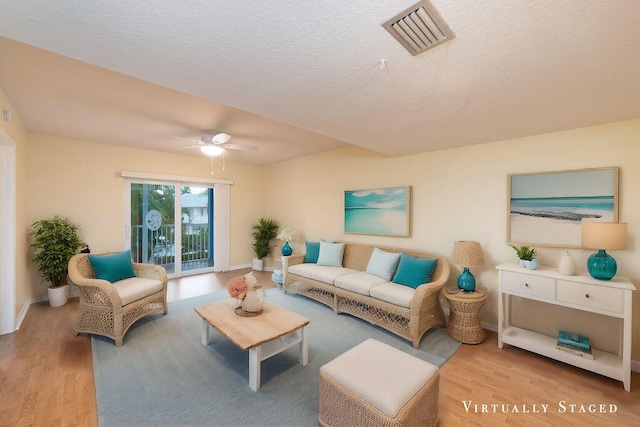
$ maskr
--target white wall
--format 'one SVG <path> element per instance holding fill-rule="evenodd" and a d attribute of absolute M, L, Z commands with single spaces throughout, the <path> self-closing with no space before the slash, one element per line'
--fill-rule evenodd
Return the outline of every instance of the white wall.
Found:
<path fill-rule="evenodd" d="M 13 181 L 15 185 L 14 192 L 15 200 L 11 201 L 15 227 L 15 244 L 6 249 L 16 251 L 13 257 L 14 265 L 13 273 L 5 277 L 11 277 L 12 283 L 3 284 L 4 289 L 0 289 L 9 300 L 4 303 L 13 304 L 13 311 L 14 318 L 24 313 L 20 311 L 30 299 L 29 285 L 31 260 L 28 254 L 28 242 L 26 237 L 29 227 L 27 216 L 28 209 L 27 194 L 27 132 L 23 122 L 2 90 L 0 88 L 0 112 L 9 111 L 11 115 L 11 121 L 0 120 L 0 128 L 2 128 L 2 138 L 6 144 L 10 144 L 13 158 Z M 7 291 L 6 286 L 14 286 L 14 292 Z M 0 203 L 7 203 L 3 199 Z M 0 311 L 5 309 L 1 306 Z M 10 325 L 14 327 L 18 325 Z"/>

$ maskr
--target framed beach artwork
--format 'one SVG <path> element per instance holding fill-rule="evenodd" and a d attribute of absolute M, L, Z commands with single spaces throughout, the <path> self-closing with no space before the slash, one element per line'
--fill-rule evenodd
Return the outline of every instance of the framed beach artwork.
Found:
<path fill-rule="evenodd" d="M 581 220 L 586 219 L 594 221 L 618 222 L 618 167 L 601 168 L 525 174 L 513 174 L 508 176 L 509 197 L 508 202 L 508 219 L 507 239 L 510 244 L 521 244 L 554 247 L 581 247 Z"/>
<path fill-rule="evenodd" d="M 410 222 L 411 186 L 398 187 L 358 190 L 349 190 L 344 192 L 344 233 L 379 235 L 402 237 L 410 237 Z"/>

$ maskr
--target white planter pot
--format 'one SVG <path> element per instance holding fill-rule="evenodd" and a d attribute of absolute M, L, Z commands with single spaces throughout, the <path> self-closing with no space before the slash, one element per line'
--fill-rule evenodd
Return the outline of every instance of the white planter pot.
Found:
<path fill-rule="evenodd" d="M 66 304 L 68 298 L 69 286 L 65 285 L 66 286 L 54 287 L 48 287 L 48 294 L 49 302 L 51 307 L 58 307 Z"/>
<path fill-rule="evenodd" d="M 264 260 L 253 258 L 252 263 L 252 269 L 256 271 L 263 271 L 264 267 Z"/>

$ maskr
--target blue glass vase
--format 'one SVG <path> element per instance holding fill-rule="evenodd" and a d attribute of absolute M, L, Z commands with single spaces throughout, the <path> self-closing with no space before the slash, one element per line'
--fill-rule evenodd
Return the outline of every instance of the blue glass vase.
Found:
<path fill-rule="evenodd" d="M 459 275 L 457 283 L 458 288 L 465 292 L 471 292 L 475 291 L 476 282 L 474 277 L 469 270 L 468 267 L 464 267 L 463 272 Z"/>
<path fill-rule="evenodd" d="M 590 275 L 595 278 L 601 280 L 611 280 L 615 275 L 617 271 L 617 263 L 614 258 L 607 254 L 605 250 L 599 250 L 598 253 L 592 254 L 588 259 L 587 265 Z"/>
<path fill-rule="evenodd" d="M 292 253 L 292 248 L 290 247 L 288 242 L 285 242 L 284 246 L 282 248 L 282 255 L 285 256 L 290 256 Z"/>

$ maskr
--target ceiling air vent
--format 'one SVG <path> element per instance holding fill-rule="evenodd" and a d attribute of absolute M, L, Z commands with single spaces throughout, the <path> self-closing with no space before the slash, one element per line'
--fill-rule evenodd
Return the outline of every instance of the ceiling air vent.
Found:
<path fill-rule="evenodd" d="M 437 11 L 427 0 L 423 0 L 405 10 L 382 25 L 394 38 L 414 56 L 438 45 L 454 38 L 455 36 L 449 27 L 444 21 Z"/>

